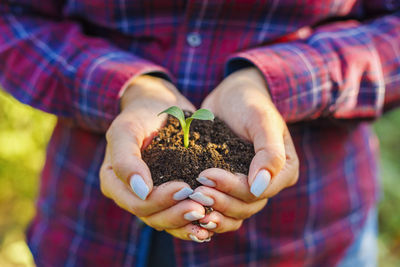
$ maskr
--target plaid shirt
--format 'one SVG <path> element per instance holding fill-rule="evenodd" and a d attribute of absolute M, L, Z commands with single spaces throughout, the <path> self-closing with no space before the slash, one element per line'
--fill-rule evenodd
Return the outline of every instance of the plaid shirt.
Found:
<path fill-rule="evenodd" d="M 300 178 L 297 184 L 273 197 L 263 210 L 246 221 L 238 231 L 216 235 L 210 243 L 200 244 L 174 239 L 177 266 L 331 266 L 338 262 L 361 228 L 368 212 L 377 200 L 377 167 L 376 162 L 377 142 L 366 121 L 377 117 L 385 110 L 396 105 L 400 98 L 400 0 L 292 0 L 182 1 L 143 0 L 139 1 L 111 0 L 2 0 L 0 4 L 0 84 L 22 102 L 73 121 L 73 126 L 60 118 L 48 147 L 47 160 L 43 171 L 36 216 L 29 229 L 28 242 L 38 266 L 144 266 L 152 230 L 138 223 L 134 216 L 119 208 L 100 193 L 98 176 L 105 149 L 104 132 L 119 111 L 119 99 L 123 85 L 134 76 L 154 72 L 173 81 L 181 92 L 197 105 L 229 73 L 249 64 L 257 66 L 264 75 L 274 102 L 288 124 L 300 158 Z"/>

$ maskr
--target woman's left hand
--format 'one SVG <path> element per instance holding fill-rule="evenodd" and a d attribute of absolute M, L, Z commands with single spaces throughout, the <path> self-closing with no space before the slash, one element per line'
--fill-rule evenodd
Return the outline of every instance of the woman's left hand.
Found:
<path fill-rule="evenodd" d="M 206 206 L 211 206 L 215 210 L 199 221 L 202 226 L 217 233 L 237 230 L 241 225 L 243 220 L 253 215 L 262 209 L 266 204 L 268 199 L 287 187 L 294 185 L 298 181 L 299 163 L 295 148 L 286 124 L 272 102 L 268 92 L 267 86 L 262 76 L 256 68 L 246 68 L 229 75 L 203 102 L 202 107 L 210 110 L 221 119 L 239 136 L 253 143 L 256 154 L 251 163 L 248 175 L 240 174 L 233 174 L 223 170 L 214 168 L 203 171 L 199 176 L 198 181 L 204 185 L 197 188 L 191 198 Z"/>

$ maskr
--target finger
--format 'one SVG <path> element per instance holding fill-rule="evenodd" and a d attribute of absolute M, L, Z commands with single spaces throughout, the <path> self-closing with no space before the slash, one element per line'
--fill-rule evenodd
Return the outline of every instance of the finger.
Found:
<path fill-rule="evenodd" d="M 203 186 L 196 188 L 193 194 L 189 196 L 192 199 L 205 206 L 209 206 L 226 216 L 241 220 L 245 219 L 253 215 L 261 210 L 267 203 L 267 199 L 263 199 L 255 201 L 256 202 L 247 203 L 240 200 L 232 197 L 224 193 L 212 188 Z"/>
<path fill-rule="evenodd" d="M 283 168 L 279 174 L 273 179 L 267 189 L 261 197 L 269 198 L 275 195 L 281 191 L 286 188 L 294 185 L 298 181 L 299 173 L 299 160 L 295 148 L 293 141 L 288 130 L 284 134 L 286 157 L 286 162 Z"/>
<path fill-rule="evenodd" d="M 137 216 L 148 216 L 154 213 L 159 212 L 174 205 L 183 200 L 188 198 L 193 192 L 189 185 L 183 182 L 177 181 L 171 181 L 155 187 L 151 193 L 145 201 L 141 200 L 140 203 L 140 208 L 143 212 Z"/>
<path fill-rule="evenodd" d="M 140 123 L 133 123 L 132 121 L 128 120 L 121 116 L 119 120 L 118 117 L 113 123 L 106 135 L 107 138 L 111 164 L 114 171 L 120 179 L 130 185 L 135 194 L 142 199 L 145 200 L 152 189 L 153 184 L 150 171 L 145 163 L 141 158 L 140 148 L 141 148 L 143 140 L 145 140 L 146 134 L 145 130 L 141 128 Z"/>
<path fill-rule="evenodd" d="M 248 178 L 246 175 L 238 173 L 234 174 L 228 171 L 222 169 L 216 168 L 211 168 L 205 170 L 201 172 L 196 180 L 203 185 L 214 188 L 233 197 L 241 200 L 247 202 L 254 202 L 257 198 L 250 192 L 250 188 L 248 182 Z"/>
<path fill-rule="evenodd" d="M 117 205 L 139 217 L 148 216 L 152 214 L 166 209 L 174 205 L 179 201 L 184 199 L 193 192 L 188 185 L 182 182 L 170 182 L 157 187 L 153 190 L 148 199 L 144 201 L 131 192 L 130 188 L 116 176 L 113 170 L 109 164 L 105 161 L 100 171 L 100 180 L 101 190 L 104 195 L 114 200 Z"/>
<path fill-rule="evenodd" d="M 136 215 L 136 208 L 141 199 L 132 193 L 124 182 L 117 177 L 116 176 L 110 164 L 103 164 L 100 170 L 100 184 L 101 192 L 107 197 L 112 199 L 117 205 L 123 209 L 128 211 Z"/>
<path fill-rule="evenodd" d="M 250 190 L 252 194 L 258 197 L 265 191 L 269 184 L 271 179 L 279 173 L 285 164 L 285 150 L 283 136 L 284 126 L 274 107 L 261 111 L 255 110 L 252 122 L 252 127 L 247 127 L 254 145 L 255 153 L 256 153 L 250 165 L 249 174 L 248 173 L 249 179 Z"/>
<path fill-rule="evenodd" d="M 196 221 L 205 217 L 205 210 L 203 206 L 195 201 L 189 200 L 184 200 L 169 208 L 161 211 L 157 213 L 151 215 L 147 217 L 140 217 L 144 222 L 153 228 L 162 230 L 165 229 L 170 229 L 179 228 L 189 223 L 189 222 Z"/>
<path fill-rule="evenodd" d="M 164 230 L 168 233 L 177 238 L 184 240 L 188 240 L 193 241 L 198 243 L 209 242 L 214 234 L 214 233 L 207 230 L 197 225 L 192 224 L 190 223 L 180 228 L 174 229 L 170 229 Z"/>
<path fill-rule="evenodd" d="M 216 233 L 223 233 L 238 230 L 241 226 L 243 222 L 243 220 L 234 219 L 226 216 L 217 211 L 213 211 L 204 218 L 200 220 L 199 221 L 201 227 L 208 230 L 212 231 Z"/>

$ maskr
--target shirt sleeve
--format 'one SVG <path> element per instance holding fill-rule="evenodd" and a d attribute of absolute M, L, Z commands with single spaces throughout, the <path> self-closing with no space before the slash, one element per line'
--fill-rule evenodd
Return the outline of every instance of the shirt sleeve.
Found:
<path fill-rule="evenodd" d="M 331 117 L 339 119 L 372 119 L 378 116 L 385 110 L 397 105 L 400 101 L 400 13 L 397 12 L 364 22 L 353 20 L 332 23 L 317 27 L 313 30 L 309 36 L 301 40 L 261 47 L 238 53 L 232 56 L 226 65 L 228 74 L 247 64 L 255 65 L 264 76 L 274 103 L 287 122 L 294 122 L 325 117 Z"/>
<path fill-rule="evenodd" d="M 0 3 L 0 85 L 20 101 L 47 112 L 73 120 L 77 125 L 95 131 L 104 132 L 115 117 L 119 112 L 119 100 L 124 86 L 134 77 L 141 74 L 152 73 L 168 77 L 167 71 L 161 67 L 138 56 L 123 50 L 100 38 L 90 37 L 84 34 L 79 23 L 61 19 L 62 7 L 56 5 L 61 1 L 22 1 L 23 4 L 7 4 L 7 1 Z"/>

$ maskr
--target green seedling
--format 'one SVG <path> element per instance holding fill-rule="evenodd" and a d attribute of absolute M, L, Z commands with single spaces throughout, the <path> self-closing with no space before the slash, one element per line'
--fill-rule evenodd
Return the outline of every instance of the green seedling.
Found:
<path fill-rule="evenodd" d="M 178 119 L 181 125 L 183 131 L 184 139 L 184 147 L 188 148 L 189 142 L 189 131 L 191 123 L 194 119 L 203 120 L 209 120 L 213 121 L 214 119 L 214 114 L 210 111 L 206 109 L 200 109 L 194 112 L 191 117 L 185 118 L 183 111 L 178 107 L 177 106 L 173 106 L 159 113 L 158 115 L 165 113 L 166 113 L 173 116 Z"/>

